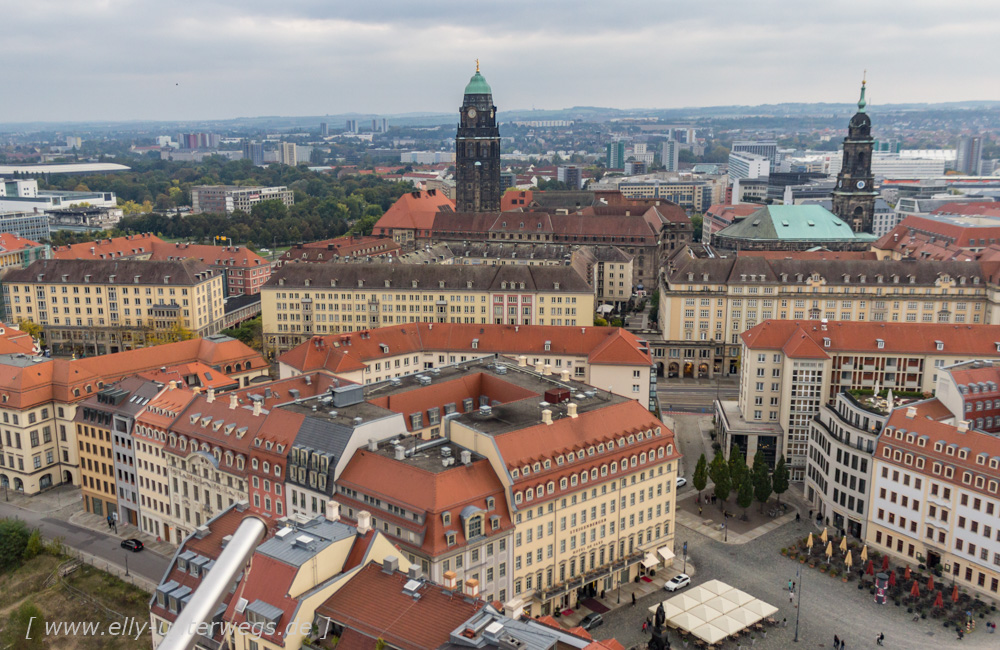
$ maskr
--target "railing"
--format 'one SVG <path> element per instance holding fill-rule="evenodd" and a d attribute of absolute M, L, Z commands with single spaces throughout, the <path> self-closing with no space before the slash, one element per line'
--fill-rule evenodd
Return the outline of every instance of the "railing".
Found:
<path fill-rule="evenodd" d="M 99 570 L 106 572 L 152 595 L 156 590 L 157 583 L 131 572 L 126 573 L 126 569 L 117 564 L 71 547 L 64 546 L 63 551 L 65 555 L 72 557 Z"/>

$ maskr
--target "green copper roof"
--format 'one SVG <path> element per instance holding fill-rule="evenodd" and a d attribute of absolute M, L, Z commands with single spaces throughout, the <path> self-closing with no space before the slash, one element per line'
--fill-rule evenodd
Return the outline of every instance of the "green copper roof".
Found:
<path fill-rule="evenodd" d="M 763 207 L 740 221 L 721 230 L 714 237 L 731 237 L 745 239 L 768 240 L 825 241 L 852 241 L 874 240 L 874 235 L 854 232 L 851 227 L 831 212 L 819 205 L 772 205 Z"/>
<path fill-rule="evenodd" d="M 477 70 L 470 80 L 466 87 L 464 92 L 466 95 L 473 94 L 491 94 L 491 88 L 479 71 Z"/>
<path fill-rule="evenodd" d="M 864 113 L 866 108 L 865 91 L 866 86 L 864 80 L 862 85 L 860 98 L 858 104 L 858 108 L 859 112 Z"/>

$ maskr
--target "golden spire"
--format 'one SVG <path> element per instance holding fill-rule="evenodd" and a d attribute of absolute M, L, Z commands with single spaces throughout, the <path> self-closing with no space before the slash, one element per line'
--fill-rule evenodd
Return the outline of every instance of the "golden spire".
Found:
<path fill-rule="evenodd" d="M 477 57 L 476 62 L 476 72 L 479 73 L 480 71 L 479 60 Z"/>
<path fill-rule="evenodd" d="M 867 73 L 866 68 L 863 73 L 863 79 L 862 84 L 865 85 L 866 83 L 866 75 Z M 478 62 L 477 65 L 478 67 Z"/>

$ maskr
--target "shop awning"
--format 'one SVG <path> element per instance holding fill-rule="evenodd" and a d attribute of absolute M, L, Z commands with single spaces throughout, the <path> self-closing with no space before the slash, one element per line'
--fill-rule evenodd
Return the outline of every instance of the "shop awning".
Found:
<path fill-rule="evenodd" d="M 647 552 L 642 562 L 643 567 L 650 569 L 660 563 L 656 556 L 652 553 Z"/>
<path fill-rule="evenodd" d="M 664 563 L 668 563 L 672 561 L 675 557 L 675 555 L 671 548 L 666 546 L 658 548 L 658 552 L 663 559 Z"/>

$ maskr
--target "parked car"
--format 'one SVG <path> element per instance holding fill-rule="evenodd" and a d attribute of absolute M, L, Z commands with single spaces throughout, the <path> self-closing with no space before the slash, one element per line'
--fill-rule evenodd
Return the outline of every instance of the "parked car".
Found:
<path fill-rule="evenodd" d="M 690 585 L 691 581 L 689 576 L 683 573 L 677 575 L 665 583 L 664 589 L 671 592 L 676 591 Z"/>
<path fill-rule="evenodd" d="M 603 624 L 603 618 L 601 614 L 595 613 L 591 613 L 582 619 L 580 623 L 584 630 L 591 630 Z"/>
<path fill-rule="evenodd" d="M 144 546 L 143 542 L 138 539 L 133 538 L 129 539 L 126 539 L 121 542 L 121 547 L 134 552 L 138 552 L 143 550 Z"/>
<path fill-rule="evenodd" d="M 677 480 L 677 488 L 679 488 L 684 487 L 687 483 L 687 479 L 683 477 L 678 477 Z"/>

